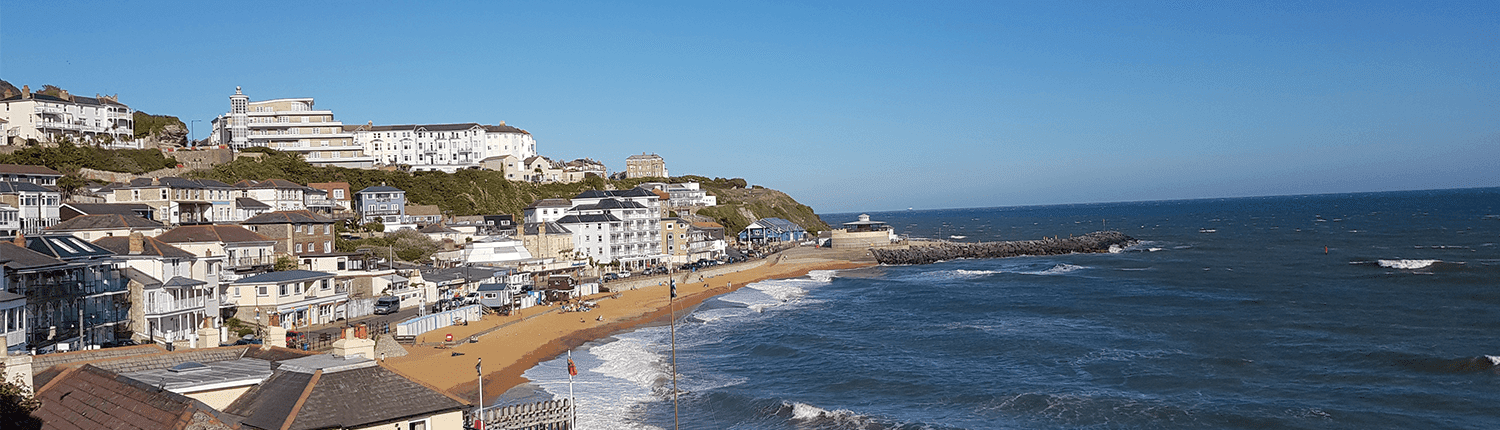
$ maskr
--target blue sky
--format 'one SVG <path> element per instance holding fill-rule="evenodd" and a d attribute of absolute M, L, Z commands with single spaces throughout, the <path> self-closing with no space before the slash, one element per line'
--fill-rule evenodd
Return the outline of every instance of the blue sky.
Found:
<path fill-rule="evenodd" d="M 739 178 L 787 192 L 821 213 L 1443 188 L 1500 186 L 1500 2 L 869 2 L 420 2 L 137 2 L 54 1 L 0 3 L 0 77 L 17 86 L 55 84 L 79 94 L 112 93 L 137 110 L 195 120 L 197 137 L 207 136 L 208 120 L 228 110 L 228 97 L 238 85 L 254 100 L 309 96 L 344 123 L 506 122 L 534 133 L 540 153 L 556 159 L 593 157 L 620 171 L 627 155 L 650 151 L 664 156 L 672 173 Z"/>

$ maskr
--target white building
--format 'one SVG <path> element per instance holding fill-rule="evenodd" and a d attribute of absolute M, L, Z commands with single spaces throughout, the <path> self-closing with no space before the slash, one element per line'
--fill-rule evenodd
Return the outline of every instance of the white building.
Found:
<path fill-rule="evenodd" d="M 483 125 L 475 123 L 413 125 L 372 125 L 346 126 L 345 130 L 352 134 L 355 144 L 361 146 L 365 152 L 373 157 L 376 165 L 394 166 L 405 165 L 416 171 L 435 170 L 452 173 L 460 169 L 478 167 L 487 158 L 511 155 L 521 160 L 536 156 L 535 139 L 525 130 L 509 126 L 502 121 L 499 125 Z"/>
<path fill-rule="evenodd" d="M 616 262 L 629 269 L 658 265 L 666 262 L 667 255 L 663 253 L 660 221 L 662 210 L 660 196 L 641 188 L 621 191 L 586 191 L 571 199 L 572 208 L 554 222 L 573 232 L 575 251 L 602 263 Z M 527 222 L 549 222 L 546 216 L 537 216 L 535 221 L 528 211 Z"/>
<path fill-rule="evenodd" d="M 61 90 L 55 95 L 32 93 L 29 86 L 23 86 L 20 94 L 7 93 L 0 96 L 0 116 L 5 122 L 7 140 L 14 138 L 19 140 L 32 139 L 43 142 L 55 141 L 66 136 L 77 142 L 97 143 L 107 141 L 121 142 L 133 140 L 133 109 L 118 102 L 118 96 L 96 96 L 92 98 L 72 95 L 66 90 Z"/>
<path fill-rule="evenodd" d="M 488 236 L 467 244 L 463 251 L 463 258 L 466 263 L 473 265 L 490 265 L 501 266 L 514 265 L 523 261 L 532 260 L 533 256 L 520 240 L 505 236 Z"/>
<path fill-rule="evenodd" d="M 649 182 L 639 185 L 644 188 L 664 191 L 668 193 L 670 199 L 668 203 L 669 207 L 716 206 L 717 201 L 715 196 L 709 195 L 706 190 L 701 189 L 700 184 L 695 182 L 681 183 L 673 183 Z"/>
<path fill-rule="evenodd" d="M 28 182 L 8 182 L 0 181 L 0 201 L 16 208 L 19 222 L 19 229 L 22 233 L 33 234 L 60 222 L 60 215 L 61 197 L 59 192 L 53 189 Z"/>
<path fill-rule="evenodd" d="M 214 144 L 228 145 L 237 150 L 258 146 L 301 154 L 306 161 L 314 164 L 361 168 L 372 167 L 374 158 L 366 154 L 363 147 L 354 142 L 353 134 L 345 131 L 343 123 L 335 120 L 330 110 L 314 110 L 314 98 L 286 98 L 252 102 L 237 87 L 234 95 L 230 96 L 231 110 L 213 120 L 213 132 L 209 141 Z"/>

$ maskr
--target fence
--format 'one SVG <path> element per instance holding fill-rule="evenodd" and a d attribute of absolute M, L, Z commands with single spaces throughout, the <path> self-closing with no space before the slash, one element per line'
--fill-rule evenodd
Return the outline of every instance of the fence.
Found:
<path fill-rule="evenodd" d="M 400 340 L 413 339 L 418 335 L 426 332 L 453 325 L 455 320 L 470 321 L 477 321 L 481 319 L 483 314 L 483 307 L 479 305 L 470 305 L 461 308 L 413 318 L 396 324 L 396 338 Z"/>
<path fill-rule="evenodd" d="M 564 399 L 521 405 L 516 405 L 485 409 L 480 414 L 484 429 L 489 430 L 568 430 L 573 428 L 572 423 L 573 406 L 569 400 Z M 465 421 L 473 422 L 472 418 Z"/>
<path fill-rule="evenodd" d="M 340 339 L 340 335 L 328 332 L 315 333 L 299 332 L 294 335 L 288 335 L 287 348 L 315 351 L 323 351 L 332 348 L 334 342 Z M 354 324 L 356 338 L 374 339 L 382 335 L 390 333 L 392 329 L 391 324 L 387 322 L 367 323 Z"/>

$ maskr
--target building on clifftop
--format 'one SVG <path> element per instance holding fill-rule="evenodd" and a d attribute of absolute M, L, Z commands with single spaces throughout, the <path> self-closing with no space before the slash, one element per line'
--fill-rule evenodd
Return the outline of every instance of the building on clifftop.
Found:
<path fill-rule="evenodd" d="M 212 120 L 213 130 L 209 140 L 212 144 L 227 145 L 238 151 L 251 147 L 263 147 L 300 154 L 307 162 L 317 165 L 359 168 L 371 168 L 376 160 L 364 152 L 364 148 L 355 142 L 353 133 L 348 132 L 329 110 L 314 110 L 314 98 L 285 98 L 253 102 L 236 87 L 236 93 L 230 96 L 231 110 Z"/>

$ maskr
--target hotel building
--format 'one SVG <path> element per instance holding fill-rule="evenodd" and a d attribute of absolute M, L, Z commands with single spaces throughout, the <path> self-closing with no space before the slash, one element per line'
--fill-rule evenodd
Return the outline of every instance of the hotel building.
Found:
<path fill-rule="evenodd" d="M 235 95 L 230 96 L 231 110 L 213 120 L 213 132 L 209 140 L 215 144 L 228 145 L 237 150 L 258 146 L 299 154 L 311 164 L 358 168 L 368 168 L 373 166 L 375 159 L 364 152 L 364 148 L 354 142 L 353 134 L 346 131 L 344 125 L 335 119 L 331 111 L 314 109 L 314 98 L 287 98 L 252 102 L 237 86 Z"/>
<path fill-rule="evenodd" d="M 535 141 L 528 131 L 506 125 L 502 120 L 498 125 L 485 125 L 474 123 L 411 125 L 372 125 L 345 126 L 344 130 L 352 135 L 355 143 L 374 159 L 375 165 L 396 166 L 404 165 L 415 171 L 437 170 L 452 173 L 460 169 L 480 166 L 483 159 L 511 155 L 521 160 L 536 156 Z"/>

